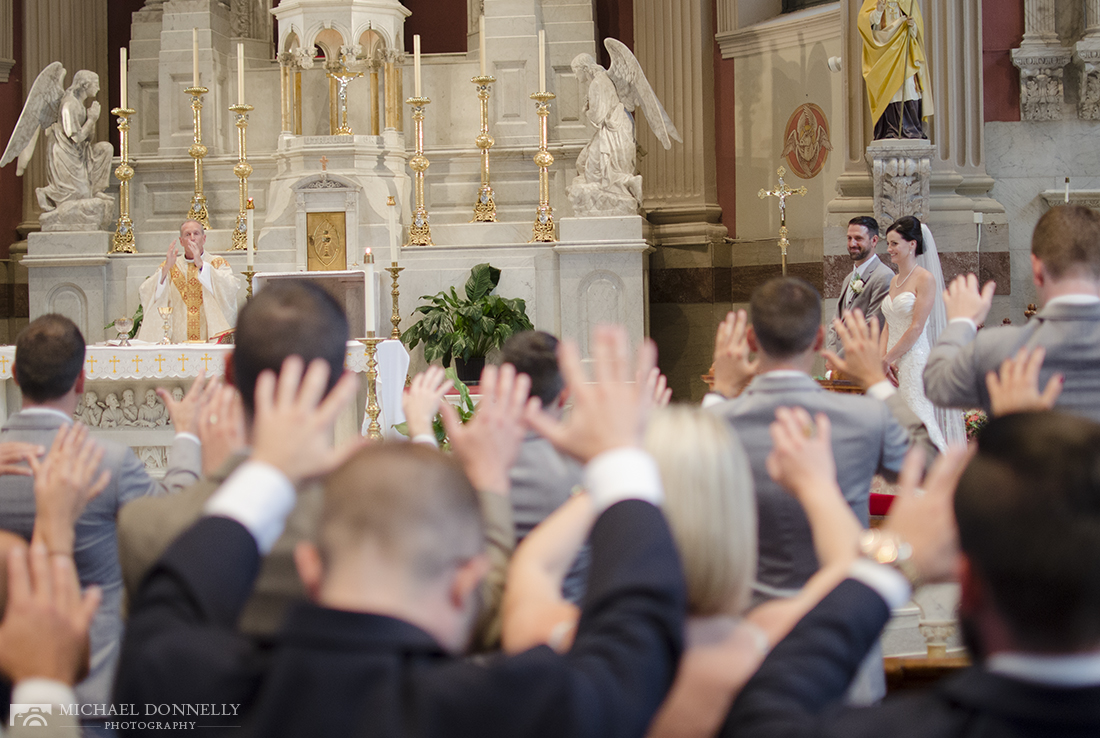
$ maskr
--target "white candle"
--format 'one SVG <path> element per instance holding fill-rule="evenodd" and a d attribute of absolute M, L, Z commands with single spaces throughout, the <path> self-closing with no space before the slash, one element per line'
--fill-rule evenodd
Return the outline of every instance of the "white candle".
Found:
<path fill-rule="evenodd" d="M 243 106 L 244 102 L 244 46 L 242 42 L 238 42 L 237 47 L 237 61 L 238 97 L 238 104 Z"/>
<path fill-rule="evenodd" d="M 396 203 L 394 198 L 390 197 L 387 204 L 387 211 L 390 245 L 391 261 L 393 266 L 397 266 L 399 259 L 399 249 L 396 222 Z"/>
<path fill-rule="evenodd" d="M 546 63 L 545 40 L 545 30 L 540 30 L 538 35 L 539 43 L 539 79 L 540 81 L 539 92 L 546 92 Z"/>
<path fill-rule="evenodd" d="M 483 13 L 479 20 L 479 45 L 480 67 L 480 75 L 483 77 L 487 76 L 486 49 L 486 41 L 485 18 Z"/>
<path fill-rule="evenodd" d="M 124 46 L 120 48 L 120 108 L 127 109 L 127 48 Z"/>
<path fill-rule="evenodd" d="M 253 228 L 254 216 L 254 206 L 253 199 L 249 197 L 246 210 L 246 224 L 247 232 L 246 236 L 247 256 L 247 269 L 252 270 L 254 266 L 254 241 L 255 237 Z"/>
<path fill-rule="evenodd" d="M 374 335 L 376 330 L 375 315 L 375 268 L 373 256 L 371 252 L 371 248 L 368 247 L 365 252 L 364 261 L 365 283 L 365 291 L 364 295 L 365 307 L 365 330 L 368 336 Z"/>
<path fill-rule="evenodd" d="M 1065 197 L 1064 201 L 1068 206 L 1070 199 L 1069 201 L 1070 195 L 1070 178 L 1066 176 L 1065 181 Z"/>
<path fill-rule="evenodd" d="M 413 36 L 414 54 L 415 97 L 421 97 L 422 88 L 421 81 L 421 46 L 420 35 L 418 34 Z"/>
<path fill-rule="evenodd" d="M 200 79 L 198 51 L 198 35 L 197 28 L 192 28 L 193 60 L 193 87 L 198 87 Z"/>

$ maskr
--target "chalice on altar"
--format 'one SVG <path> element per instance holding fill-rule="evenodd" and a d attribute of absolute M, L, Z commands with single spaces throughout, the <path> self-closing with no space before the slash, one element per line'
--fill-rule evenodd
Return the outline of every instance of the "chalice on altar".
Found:
<path fill-rule="evenodd" d="M 129 335 L 134 323 L 133 319 L 128 317 L 120 317 L 115 320 L 114 325 L 119 337 L 119 346 L 130 346 L 129 339 Z"/>
<path fill-rule="evenodd" d="M 163 328 L 164 334 L 162 339 L 158 343 L 161 345 L 167 345 L 171 344 L 170 335 L 171 329 L 171 325 L 170 321 L 172 313 L 172 306 L 163 306 L 157 308 L 158 311 L 163 320 Z"/>

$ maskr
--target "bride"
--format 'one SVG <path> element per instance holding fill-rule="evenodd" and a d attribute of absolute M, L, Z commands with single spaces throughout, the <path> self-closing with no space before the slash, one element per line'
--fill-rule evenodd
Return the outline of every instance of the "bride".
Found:
<path fill-rule="evenodd" d="M 934 407 L 924 394 L 922 374 L 932 346 L 947 322 L 943 300 L 944 282 L 935 243 L 930 230 L 915 217 L 907 216 L 899 219 L 887 229 L 887 252 L 899 272 L 891 282 L 888 296 L 883 300 L 882 311 L 886 324 L 885 330 L 887 350 L 883 360 L 886 373 L 897 385 L 904 400 L 926 426 L 933 443 L 943 451 L 947 445 L 966 441 L 959 411 Z"/>

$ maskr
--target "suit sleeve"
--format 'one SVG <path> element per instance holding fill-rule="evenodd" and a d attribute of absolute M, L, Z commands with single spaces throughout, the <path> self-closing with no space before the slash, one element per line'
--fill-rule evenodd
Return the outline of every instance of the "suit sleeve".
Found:
<path fill-rule="evenodd" d="M 947 325 L 932 348 L 923 373 L 925 394 L 935 405 L 946 407 L 977 407 L 983 405 L 985 397 L 982 387 L 984 380 L 977 363 L 976 338 L 973 327 L 966 322 L 952 322 Z"/>
<path fill-rule="evenodd" d="M 865 584 L 850 579 L 843 582 L 798 623 L 788 636 L 777 645 L 737 698 L 719 735 L 723 738 L 770 738 L 774 736 L 789 738 L 822 734 L 822 713 L 841 702 L 851 680 L 890 617 L 890 610 L 881 596 Z"/>
<path fill-rule="evenodd" d="M 140 497 L 162 495 L 177 492 L 197 482 L 200 476 L 201 466 L 201 446 L 194 438 L 177 434 L 170 451 L 171 463 L 163 479 L 157 481 L 149 475 L 144 466 L 131 449 L 126 449 L 117 472 L 118 476 L 119 502 L 120 506 Z"/>

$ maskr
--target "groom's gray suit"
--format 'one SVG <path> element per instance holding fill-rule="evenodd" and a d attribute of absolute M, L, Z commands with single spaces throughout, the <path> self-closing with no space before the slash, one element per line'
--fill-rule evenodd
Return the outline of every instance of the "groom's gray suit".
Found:
<path fill-rule="evenodd" d="M 896 274 L 875 255 L 872 263 L 868 263 L 864 279 L 865 288 L 858 294 L 852 294 L 849 302 L 849 289 L 856 270 L 850 271 L 844 282 L 837 304 L 837 317 L 841 316 L 845 310 L 860 309 L 868 320 L 875 317 L 882 327 L 883 321 L 881 307 L 882 301 L 889 292 L 890 282 Z M 827 325 L 826 340 L 826 348 L 843 358 L 844 351 L 831 321 Z"/>
<path fill-rule="evenodd" d="M 988 411 L 990 404 L 985 378 L 988 372 L 997 370 L 1004 359 L 1014 356 L 1020 348 L 1045 347 L 1046 355 L 1040 374 L 1040 386 L 1044 388 L 1051 374 L 1060 373 L 1065 376 L 1065 386 L 1055 405 L 1060 409 L 1077 413 L 1100 423 L 1100 303 L 1086 304 L 1067 303 L 1056 298 L 1023 326 L 1000 326 L 977 331 L 968 321 L 953 321 L 945 329 L 932 349 L 923 374 L 926 396 L 935 404 L 948 407 L 981 407 Z"/>

